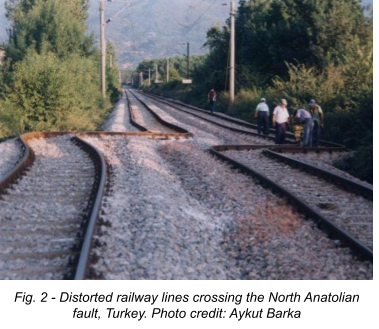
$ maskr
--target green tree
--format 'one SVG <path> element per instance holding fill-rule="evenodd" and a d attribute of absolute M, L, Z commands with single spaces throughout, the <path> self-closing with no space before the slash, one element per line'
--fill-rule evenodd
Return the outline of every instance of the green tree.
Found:
<path fill-rule="evenodd" d="M 43 49 L 55 53 L 60 57 L 64 57 L 74 53 L 89 55 L 93 52 L 93 36 L 86 36 L 86 27 L 85 23 L 87 16 L 88 0 L 68 0 L 64 1 L 48 0 L 15 0 L 7 4 L 7 15 L 12 22 L 12 26 L 10 36 L 10 41 L 6 48 L 7 52 L 7 57 L 11 59 L 13 63 L 22 60 L 29 48 L 33 48 L 37 53 L 41 53 Z"/>

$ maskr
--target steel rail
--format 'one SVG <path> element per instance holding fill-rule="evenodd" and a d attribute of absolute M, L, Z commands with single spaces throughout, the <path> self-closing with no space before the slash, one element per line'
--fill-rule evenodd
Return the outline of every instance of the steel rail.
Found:
<path fill-rule="evenodd" d="M 174 104 L 194 110 L 205 114 L 209 116 L 213 116 L 208 111 L 199 108 L 165 96 L 161 94 L 157 94 L 152 92 L 148 92 L 143 90 L 142 92 L 148 97 L 154 98 L 158 98 L 162 102 L 184 112 L 191 114 L 191 113 L 178 108 L 171 105 Z M 213 115 L 221 119 L 252 129 L 257 129 L 257 125 L 248 122 L 240 119 L 234 118 L 224 114 L 215 112 L 214 111 Z M 343 147 L 343 145 L 336 143 L 320 140 L 320 145 L 328 147 Z M 285 136 L 294 139 L 294 134 L 288 131 Z M 275 133 L 275 129 L 270 128 L 270 133 Z M 257 133 L 255 134 L 263 138 L 266 136 L 259 135 Z M 274 139 L 272 136 L 268 138 Z M 208 120 L 206 120 L 212 122 L 214 121 Z M 199 116 L 202 118 L 204 117 Z M 227 128 L 229 127 L 225 126 Z"/>
<path fill-rule="evenodd" d="M 135 118 L 134 112 L 131 106 L 131 102 L 127 91 L 125 90 L 126 97 L 128 105 L 128 108 L 130 116 L 130 123 L 139 130 L 141 131 L 148 132 L 148 129 L 145 127 L 137 123 L 136 119 Z"/>
<path fill-rule="evenodd" d="M 85 232 L 82 246 L 79 261 L 76 267 L 75 280 L 84 279 L 87 274 L 90 257 L 90 250 L 92 238 L 95 230 L 96 222 L 99 216 L 102 198 L 103 198 L 105 187 L 105 183 L 107 178 L 106 173 L 106 164 L 103 155 L 94 147 L 75 135 L 75 133 L 65 132 L 35 132 L 33 133 L 27 133 L 20 136 L 20 139 L 24 152 L 23 156 L 15 167 L 4 179 L 0 181 L 0 194 L 6 192 L 4 191 L 17 181 L 33 163 L 35 159 L 35 155 L 34 152 L 28 143 L 28 141 L 38 138 L 50 138 L 68 135 L 73 135 L 72 140 L 89 155 L 93 162 L 96 169 L 96 172 L 94 180 L 94 187 L 89 200 L 90 210 L 84 221 L 87 225 Z"/>
<path fill-rule="evenodd" d="M 357 182 L 351 180 L 339 175 L 330 172 L 318 167 L 290 157 L 283 155 L 271 150 L 263 150 L 263 154 L 278 161 L 285 163 L 291 166 L 291 167 L 301 169 L 311 173 L 314 175 L 330 182 L 345 190 L 361 196 L 371 201 L 373 200 L 373 189 L 367 186 Z"/>
<path fill-rule="evenodd" d="M 220 152 L 230 150 L 250 150 L 265 149 L 274 150 L 275 152 L 286 153 L 288 152 L 293 153 L 302 153 L 311 152 L 315 153 L 332 152 L 343 152 L 347 149 L 343 147 L 327 147 L 309 148 L 302 147 L 298 145 L 287 145 L 265 144 L 267 145 L 262 144 L 250 145 L 246 144 L 244 145 L 219 145 L 213 146 L 213 149 Z"/>
<path fill-rule="evenodd" d="M 95 231 L 99 217 L 106 186 L 107 178 L 107 167 L 104 156 L 99 150 L 79 137 L 77 135 L 75 138 L 83 150 L 87 152 L 92 158 L 97 172 L 95 181 L 94 192 L 93 190 L 94 198 L 91 206 L 91 210 L 88 218 L 87 225 L 78 263 L 76 269 L 74 280 L 84 280 L 88 276 L 90 261 L 90 255 Z"/>
<path fill-rule="evenodd" d="M 153 110 L 144 102 L 138 97 L 129 89 L 125 89 L 128 91 L 148 110 L 156 119 L 159 122 L 163 125 L 175 131 L 178 131 L 179 133 L 190 134 L 187 130 L 173 124 L 163 119 Z"/>
<path fill-rule="evenodd" d="M 239 162 L 221 153 L 221 151 L 229 150 L 227 146 L 219 146 L 210 148 L 210 153 L 214 155 L 218 158 L 228 163 L 242 172 L 260 181 L 264 187 L 268 187 L 281 195 L 285 195 L 286 199 L 298 208 L 300 212 L 314 220 L 318 227 L 328 233 L 329 237 L 338 239 L 343 242 L 358 256 L 363 259 L 373 261 L 373 250 L 368 247 L 345 230 L 337 225 L 334 221 L 320 213 L 319 211 L 292 193 L 291 191 L 272 180 L 258 171 Z M 230 150 L 236 150 L 236 146 L 232 146 Z M 249 149 L 245 147 L 239 149 Z"/>

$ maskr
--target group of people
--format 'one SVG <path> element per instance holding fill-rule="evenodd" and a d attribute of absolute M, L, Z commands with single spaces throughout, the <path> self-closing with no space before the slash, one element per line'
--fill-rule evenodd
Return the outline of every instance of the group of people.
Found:
<path fill-rule="evenodd" d="M 324 115 L 321 106 L 317 104 L 314 99 L 310 100 L 308 109 L 301 108 L 294 111 L 293 116 L 291 117 L 287 108 L 288 103 L 286 99 L 282 99 L 279 105 L 274 109 L 272 119 L 273 125 L 275 128 L 275 144 L 285 144 L 286 135 L 291 118 L 294 124 L 302 126 L 303 135 L 301 141 L 301 145 L 307 147 L 318 147 L 322 129 L 324 124 Z M 258 123 L 257 128 L 259 134 L 269 135 L 269 124 L 270 110 L 265 98 L 262 98 L 255 111 L 255 117 Z M 208 98 L 211 113 L 213 114 L 215 108 L 215 104 L 217 97 L 217 92 L 212 88 L 208 94 Z"/>
<path fill-rule="evenodd" d="M 303 136 L 301 141 L 301 145 L 307 147 L 318 147 L 322 129 L 324 124 L 324 115 L 321 106 L 317 104 L 313 98 L 309 103 L 309 109 L 300 108 L 294 111 L 292 119 L 293 123 L 300 123 L 303 127 Z M 287 108 L 288 103 L 287 103 L 286 99 L 282 99 L 279 105 L 274 110 L 272 119 L 275 130 L 275 144 L 285 144 L 285 140 L 288 127 L 291 117 Z M 262 98 L 255 111 L 255 117 L 258 121 L 258 135 L 264 134 L 269 135 L 269 108 L 264 97 Z"/>

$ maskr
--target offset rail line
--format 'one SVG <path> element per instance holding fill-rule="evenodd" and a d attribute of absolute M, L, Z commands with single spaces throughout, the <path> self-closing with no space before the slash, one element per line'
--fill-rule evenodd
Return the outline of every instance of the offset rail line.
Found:
<path fill-rule="evenodd" d="M 373 260 L 373 226 L 372 201 L 373 189 L 366 186 L 331 173 L 317 167 L 290 158 L 279 153 L 288 152 L 331 152 L 329 148 L 314 149 L 285 146 L 273 146 L 241 145 L 227 146 L 213 146 L 210 151 L 214 155 L 250 176 L 258 179 L 264 185 L 284 196 L 302 212 L 316 222 L 319 228 L 327 231 L 331 238 L 340 240 L 341 245 L 347 245 L 357 254 L 364 259 Z M 350 214 L 353 210 L 354 215 Z"/>
<path fill-rule="evenodd" d="M 129 89 L 125 89 L 128 99 L 129 108 L 131 115 L 132 120 L 132 124 L 140 129 L 144 129 L 146 131 L 157 133 L 171 133 L 190 134 L 187 130 L 168 122 L 160 117 L 155 111 L 144 102 L 133 92 Z M 147 112 L 143 113 L 144 112 L 137 112 L 139 109 L 134 108 L 129 96 L 128 93 L 130 93 L 143 107 Z M 145 121 L 145 125 L 148 125 L 148 128 L 138 122 L 137 118 L 137 113 L 141 115 L 140 121 Z M 147 113 L 148 118 L 144 117 Z"/>
<path fill-rule="evenodd" d="M 144 93 L 145 96 L 154 100 L 170 106 L 171 107 L 179 111 L 201 119 L 205 121 L 209 122 L 215 125 L 234 132 L 253 136 L 272 141 L 275 139 L 271 136 L 260 135 L 255 131 L 249 127 L 245 128 L 240 125 L 236 124 L 237 123 L 228 122 L 222 118 L 218 117 L 214 117 L 205 111 L 201 110 L 195 110 L 191 107 L 187 108 L 188 107 L 181 104 L 180 105 L 176 102 L 172 102 L 168 100 L 157 97 L 147 93 Z"/>

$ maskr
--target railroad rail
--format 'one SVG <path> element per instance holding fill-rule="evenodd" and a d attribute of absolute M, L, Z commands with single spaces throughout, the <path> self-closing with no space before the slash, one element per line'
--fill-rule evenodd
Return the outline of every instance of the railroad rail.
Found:
<path fill-rule="evenodd" d="M 159 94 L 159 95 L 150 92 L 142 91 L 145 96 L 168 105 L 177 110 L 196 117 L 200 118 L 205 121 L 211 122 L 213 124 L 232 131 L 244 134 L 258 137 L 269 140 L 275 140 L 275 138 L 271 136 L 260 135 L 256 132 L 257 128 L 257 125 L 235 118 L 229 116 L 218 112 L 211 114 L 207 111 L 199 108 L 176 100 L 170 99 Z M 326 147 L 343 147 L 343 145 L 322 140 L 319 145 Z M 287 143 L 290 144 L 296 144 L 293 133 L 287 132 L 286 136 L 290 139 Z M 271 128 L 270 132 L 275 134 L 275 130 Z M 241 129 L 241 127 L 249 128 L 249 130 Z M 234 126 L 230 126 L 231 122 Z M 186 108 L 187 110 L 183 109 Z"/>
<path fill-rule="evenodd" d="M 131 107 L 131 102 L 128 93 L 131 93 L 142 105 L 160 124 L 169 129 L 178 133 L 183 134 L 190 134 L 188 131 L 163 119 L 149 106 L 144 102 L 133 92 L 129 89 L 125 89 L 128 99 L 128 105 L 131 116 L 132 124 L 139 129 L 141 128 L 147 131 L 152 132 L 146 127 L 142 126 L 136 122 L 135 114 L 132 108 Z"/>
<path fill-rule="evenodd" d="M 163 133 L 141 132 L 132 133 L 122 132 L 60 132 L 37 132 L 20 135 L 19 139 L 23 154 L 19 161 L 15 166 L 0 182 L 0 201 L 2 194 L 5 199 L 13 187 L 19 189 L 18 185 L 22 182 L 23 178 L 28 176 L 29 169 L 33 169 L 33 164 L 36 160 L 36 156 L 30 144 L 33 140 L 42 139 L 47 140 L 66 136 L 70 136 L 72 142 L 82 149 L 89 157 L 95 169 L 93 180 L 93 186 L 91 191 L 88 195 L 88 206 L 81 223 L 83 230 L 77 230 L 72 233 L 77 242 L 77 247 L 70 258 L 70 262 L 67 266 L 74 269 L 70 275 L 66 275 L 65 278 L 70 279 L 82 280 L 90 277 L 91 249 L 94 242 L 93 240 L 96 230 L 98 218 L 107 180 L 107 166 L 103 155 L 94 147 L 83 139 L 87 137 L 111 138 L 115 137 L 130 138 L 135 137 L 157 139 L 170 139 L 189 138 L 191 134 L 181 133 Z M 59 167 L 53 170 L 59 171 Z M 39 187 L 35 186 L 36 190 Z"/>
<path fill-rule="evenodd" d="M 67 246 L 65 241 L 74 239 L 77 244 L 71 252 L 67 261 L 67 267 L 72 267 L 71 262 L 75 262 L 78 247 L 80 250 L 80 262 L 75 267 L 75 275 L 71 276 L 70 272 L 63 268 L 58 270 L 60 265 L 53 265 L 43 270 L 39 269 L 40 275 L 49 275 L 50 272 L 56 272 L 66 278 L 84 279 L 88 270 L 89 260 L 89 250 L 88 241 L 91 241 L 99 211 L 99 206 L 104 192 L 104 183 L 106 180 L 106 168 L 105 161 L 101 153 L 94 148 L 79 137 L 74 136 L 66 142 L 75 144 L 87 154 L 96 169 L 91 188 L 91 183 L 89 182 L 90 193 L 86 198 L 86 209 L 83 214 L 83 219 L 81 225 L 84 229 L 83 231 L 74 228 L 77 224 L 70 218 L 70 222 L 60 224 L 64 232 L 59 242 L 52 242 L 49 250 L 40 251 L 39 247 L 33 250 L 24 249 L 29 243 L 27 237 L 20 239 L 20 235 L 15 234 L 16 245 L 15 245 L 17 257 L 25 258 L 29 261 L 28 253 L 37 259 L 43 257 L 52 258 L 52 264 L 61 257 L 67 259 L 67 250 L 64 252 L 59 249 L 60 244 Z M 19 187 L 25 178 L 32 182 L 37 181 L 36 177 L 28 177 L 28 170 L 36 159 L 35 153 L 30 145 L 32 140 L 43 139 L 47 140 L 61 137 L 71 135 L 67 133 L 29 133 L 20 136 L 20 141 L 22 145 L 24 153 L 21 160 L 16 166 L 0 183 L 0 192 L 3 196 L 5 204 L 14 204 L 19 197 L 21 202 L 25 187 Z M 56 230 L 55 225 L 51 225 L 51 223 L 39 222 L 39 229 L 44 234 L 50 234 Z M 59 200 L 71 200 L 72 196 L 70 191 L 57 191 L 54 192 Z M 5 218 L 4 225 L 8 228 L 14 225 L 11 218 Z M 41 190 L 38 186 L 27 186 L 25 192 L 30 194 L 34 187 L 39 192 Z M 11 269 L 7 272 L 12 273 L 17 275 L 18 269 Z M 83 193 L 88 188 L 81 186 L 80 188 Z M 16 188 L 16 190 L 8 190 L 11 186 Z M 60 169 L 50 168 L 54 172 Z M 20 271 L 28 271 L 28 268 L 24 268 Z M 7 260 L 7 253 L 2 256 Z M 72 166 L 67 169 L 73 171 Z M 35 174 L 39 172 L 37 167 Z M 17 254 L 19 248 L 21 254 Z M 55 147 L 53 143 L 50 147 Z M 25 223 L 22 219 L 20 223 Z M 60 264 L 61 260 L 56 262 Z M 37 218 L 37 222 L 41 219 Z M 33 227 L 29 230 L 33 231 Z M 66 235 L 74 235 L 71 237 Z M 22 211 L 29 211 L 25 209 Z"/>
<path fill-rule="evenodd" d="M 362 197 L 372 203 L 372 198 L 373 192 L 372 188 L 363 185 L 317 167 L 291 158 L 279 153 L 316 152 L 322 152 L 343 151 L 343 148 L 320 148 L 316 149 L 286 146 L 258 145 L 223 145 L 211 147 L 210 152 L 218 158 L 230 164 L 244 173 L 259 180 L 263 185 L 284 196 L 297 208 L 304 214 L 314 220 L 318 227 L 326 231 L 330 237 L 341 241 L 341 245 L 345 245 L 351 248 L 353 252 L 363 259 L 373 260 L 373 256 L 372 233 L 369 229 L 372 223 L 368 222 L 358 223 L 354 221 L 346 222 L 332 218 L 308 199 L 303 197 L 295 191 L 297 186 L 289 188 L 287 183 L 278 183 L 278 179 L 270 177 L 266 174 L 267 169 L 259 171 L 248 161 L 244 158 L 228 154 L 228 152 L 255 151 L 262 150 L 262 155 L 283 164 L 284 163 L 293 168 L 299 169 L 307 172 L 307 175 L 315 177 L 344 190 Z M 274 171 L 283 170 L 279 164 L 279 167 L 273 167 Z M 319 191 L 313 190 L 315 196 Z M 348 202 L 351 202 L 351 198 L 347 198 Z M 372 212 L 368 217 L 372 219 Z"/>

